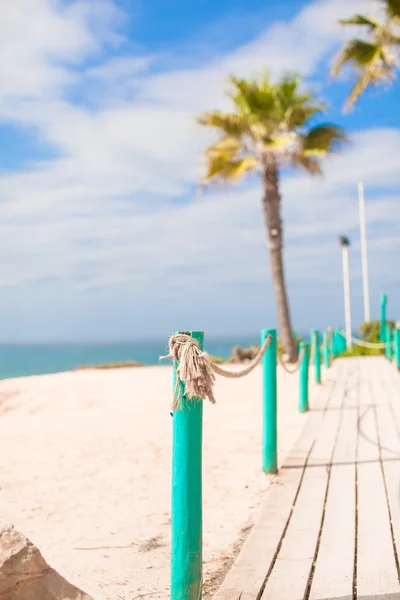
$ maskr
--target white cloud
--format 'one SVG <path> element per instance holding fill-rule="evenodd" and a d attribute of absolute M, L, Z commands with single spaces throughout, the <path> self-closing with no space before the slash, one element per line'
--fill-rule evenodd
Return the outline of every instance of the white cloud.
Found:
<path fill-rule="evenodd" d="M 35 281 L 56 290 L 65 285 L 76 290 L 105 288 L 119 283 L 146 300 L 160 289 L 175 298 L 175 306 L 180 305 L 181 291 L 199 284 L 206 290 L 221 290 L 221 302 L 217 310 L 222 311 L 233 286 L 238 297 L 246 292 L 236 284 L 265 287 L 268 271 L 258 187 L 216 191 L 195 200 L 193 184 L 199 174 L 200 152 L 208 137 L 194 125 L 193 113 L 223 103 L 223 80 L 230 71 L 240 74 L 255 72 L 268 63 L 276 74 L 283 69 L 299 69 L 309 76 L 343 35 L 335 23 L 337 16 L 356 11 L 361 1 L 327 0 L 308 5 L 290 22 L 275 23 L 253 41 L 208 63 L 189 69 L 150 73 L 157 65 L 157 57 L 149 55 L 100 57 L 107 43 L 121 43 L 118 32 L 121 16 L 111 2 L 96 3 L 96 12 L 90 2 L 63 3 L 37 0 L 34 15 L 30 0 L 16 0 L 6 11 L 7 25 L 0 24 L 0 56 L 15 55 L 15 70 L 8 64 L 0 65 L 0 76 L 5 83 L 0 94 L 0 118 L 35 127 L 40 139 L 56 151 L 57 157 L 21 172 L 6 173 L 0 176 L 0 233 L 2 256 L 0 286 L 30 290 Z M 285 180 L 282 187 L 286 228 L 288 274 L 292 283 L 315 280 L 315 274 L 328 284 L 339 281 L 336 235 L 344 230 L 357 233 L 355 185 L 359 178 L 365 181 L 367 189 L 379 188 L 379 195 L 368 198 L 369 221 L 379 224 L 382 220 L 381 209 L 396 215 L 397 198 L 392 192 L 399 183 L 398 163 L 400 132 L 388 128 L 357 133 L 345 157 L 334 157 L 327 165 L 325 179 L 312 181 L 301 173 Z M 387 228 L 386 245 L 375 248 L 371 230 L 371 247 L 380 257 L 394 246 L 400 218 L 394 216 Z M 73 84 L 92 101 L 86 107 L 69 101 L 65 89 Z M 100 56 L 96 66 L 85 66 L 87 56 Z M 92 103 L 94 90 L 99 97 Z"/>
<path fill-rule="evenodd" d="M 118 13 L 112 4 L 103 0 L 96 1 L 96 6 L 84 1 L 65 4 L 59 0 L 16 0 L 3 3 L 0 23 L 0 78 L 1 82 L 0 99 L 2 103 L 13 97 L 47 98 L 61 86 L 72 83 L 76 77 L 72 70 L 65 68 L 66 65 L 76 65 L 89 54 L 100 50 L 105 41 L 115 41 L 115 35 L 105 34 L 104 19 L 115 20 Z"/>

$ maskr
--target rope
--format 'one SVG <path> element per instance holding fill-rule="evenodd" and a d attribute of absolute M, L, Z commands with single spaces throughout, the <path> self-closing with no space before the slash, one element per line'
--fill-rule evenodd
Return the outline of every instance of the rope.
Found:
<path fill-rule="evenodd" d="M 284 369 L 287 373 L 292 374 L 296 373 L 298 370 L 300 366 L 300 364 L 305 352 L 305 347 L 303 347 L 300 353 L 299 353 L 297 361 L 293 369 L 289 369 L 287 365 L 284 361 L 281 355 L 278 352 L 278 360 L 280 364 Z"/>
<path fill-rule="evenodd" d="M 385 348 L 386 344 L 387 343 L 371 343 L 351 336 L 352 341 L 357 345 L 368 348 L 375 349 Z M 341 330 L 338 332 L 344 337 L 345 337 L 345 333 Z"/>
<path fill-rule="evenodd" d="M 160 360 L 171 358 L 177 363 L 176 372 L 176 383 L 173 396 L 173 411 L 179 408 L 182 398 L 182 382 L 185 382 L 185 397 L 189 399 L 198 398 L 204 400 L 208 398 L 212 404 L 216 403 L 213 387 L 216 379 L 215 374 L 228 378 L 239 378 L 247 375 L 257 366 L 269 345 L 272 339 L 272 335 L 267 335 L 264 343 L 255 357 L 248 366 L 240 371 L 227 371 L 214 363 L 208 353 L 201 350 L 197 341 L 188 334 L 173 334 L 169 341 L 169 354 L 160 358 Z"/>

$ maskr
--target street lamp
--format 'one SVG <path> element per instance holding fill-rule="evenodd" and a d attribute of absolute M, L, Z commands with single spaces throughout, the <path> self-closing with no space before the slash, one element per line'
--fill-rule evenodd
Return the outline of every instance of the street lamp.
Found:
<path fill-rule="evenodd" d="M 344 298 L 345 322 L 345 328 L 346 346 L 348 350 L 351 349 L 352 343 L 351 311 L 350 296 L 350 288 L 349 265 L 349 256 L 348 249 L 350 245 L 349 239 L 345 236 L 341 235 L 339 238 L 339 242 L 342 248 L 343 276 Z"/>

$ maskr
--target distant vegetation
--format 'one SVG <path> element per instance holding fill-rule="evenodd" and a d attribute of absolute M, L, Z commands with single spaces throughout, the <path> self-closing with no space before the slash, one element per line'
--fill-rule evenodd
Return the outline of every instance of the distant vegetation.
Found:
<path fill-rule="evenodd" d="M 359 334 L 361 339 L 369 343 L 377 344 L 382 342 L 379 338 L 380 328 L 380 321 L 377 320 L 364 323 L 359 327 Z M 384 355 L 384 348 L 368 348 L 360 346 L 354 344 L 352 348 L 343 352 L 338 356 L 343 357 L 372 356 Z M 395 326 L 394 321 L 386 321 L 392 330 Z"/>
<path fill-rule="evenodd" d="M 380 341 L 379 337 L 380 331 L 380 321 L 377 320 L 364 323 L 360 326 L 359 331 L 360 337 L 361 339 L 370 343 L 379 343 Z M 388 320 L 387 323 L 393 330 L 396 322 Z"/>

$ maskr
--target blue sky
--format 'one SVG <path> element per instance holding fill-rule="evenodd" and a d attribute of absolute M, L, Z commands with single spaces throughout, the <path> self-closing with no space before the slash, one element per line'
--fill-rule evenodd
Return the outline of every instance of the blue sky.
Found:
<path fill-rule="evenodd" d="M 333 82 L 328 75 L 331 58 L 347 34 L 336 25 L 337 19 L 357 11 L 375 10 L 374 0 L 320 0 L 316 2 L 254 0 L 249 9 L 246 0 L 146 2 L 127 0 L 15 0 L 2 9 L 0 28 L 0 54 L 8 59 L 0 64 L 0 307 L 2 318 L 0 341 L 109 340 L 162 337 L 177 329 L 204 329 L 207 335 L 251 333 L 277 324 L 260 205 L 261 187 L 253 180 L 235 189 L 219 188 L 197 196 L 195 186 L 202 169 L 201 150 L 209 141 L 208 134 L 195 126 L 194 116 L 204 109 L 228 107 L 224 95 L 227 74 L 255 75 L 266 65 L 275 77 L 287 69 L 301 71 L 310 87 L 330 104 L 329 118 L 347 128 L 353 136 L 345 154 L 326 161 L 324 178 L 311 179 L 301 173 L 285 173 L 282 185 L 286 269 L 294 324 L 299 330 L 343 323 L 341 260 L 337 237 L 342 232 L 351 238 L 352 309 L 355 326 L 363 320 L 356 182 L 363 179 L 366 190 L 372 315 L 378 317 L 380 292 L 388 292 L 390 316 L 400 318 L 399 271 L 398 267 L 400 220 L 400 135 L 399 84 L 367 93 L 352 113 L 344 115 L 341 109 L 352 79 L 349 73 Z"/>

